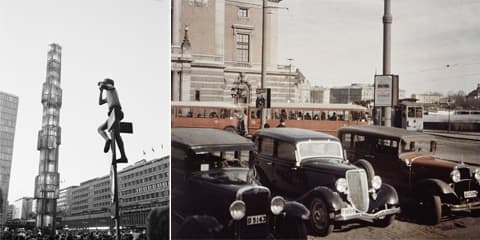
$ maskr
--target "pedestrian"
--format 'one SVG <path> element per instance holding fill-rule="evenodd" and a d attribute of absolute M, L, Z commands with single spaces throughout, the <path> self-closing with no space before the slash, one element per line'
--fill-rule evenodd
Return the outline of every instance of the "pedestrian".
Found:
<path fill-rule="evenodd" d="M 282 117 L 282 119 L 280 119 L 280 122 L 278 126 L 277 124 L 277 128 L 285 128 L 286 126 L 285 125 L 285 121 Z"/>
<path fill-rule="evenodd" d="M 108 104 L 108 118 L 111 114 L 113 111 L 115 114 L 115 121 L 112 125 L 112 128 L 118 128 L 121 121 L 124 117 L 116 88 L 114 86 L 114 81 L 108 78 L 106 78 L 103 82 L 99 82 L 98 84 L 100 92 L 99 97 L 99 105 Z M 124 163 L 128 162 L 126 155 L 125 156 L 124 144 L 119 131 L 114 131 L 114 135 L 115 139 L 120 151 L 121 157 L 117 162 Z M 103 137 L 105 141 L 104 152 L 107 153 L 111 145 L 111 139 L 107 135 L 105 131 L 108 127 L 108 120 L 98 127 L 98 133 Z M 106 95 L 103 99 L 103 93 L 105 90 Z"/>

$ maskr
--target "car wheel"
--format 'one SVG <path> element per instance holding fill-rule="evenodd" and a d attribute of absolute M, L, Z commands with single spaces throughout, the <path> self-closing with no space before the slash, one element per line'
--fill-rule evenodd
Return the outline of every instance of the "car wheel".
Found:
<path fill-rule="evenodd" d="M 329 216 L 329 212 L 326 203 L 320 198 L 313 198 L 310 204 L 310 227 L 313 233 L 320 236 L 326 236 L 332 232 L 334 225 L 333 225 Z"/>
<path fill-rule="evenodd" d="M 370 162 L 366 161 L 368 160 L 361 159 L 357 161 L 353 164 L 365 170 L 367 177 L 369 187 L 371 187 L 371 182 L 373 178 L 375 175 L 374 169 Z"/>
<path fill-rule="evenodd" d="M 391 215 L 386 216 L 382 219 L 378 219 L 374 221 L 374 225 L 378 227 L 384 228 L 390 226 L 395 219 L 395 215 L 393 214 Z"/>
<path fill-rule="evenodd" d="M 420 205 L 419 213 L 423 213 L 420 217 L 423 223 L 431 225 L 435 225 L 439 223 L 442 217 L 442 207 L 441 198 L 437 195 L 425 195 L 421 197 L 421 201 L 422 205 Z"/>

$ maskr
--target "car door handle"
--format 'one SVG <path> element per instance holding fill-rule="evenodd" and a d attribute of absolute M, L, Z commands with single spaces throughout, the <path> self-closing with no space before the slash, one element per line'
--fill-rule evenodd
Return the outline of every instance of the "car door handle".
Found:
<path fill-rule="evenodd" d="M 266 162 L 266 165 L 272 165 L 272 162 Z"/>
<path fill-rule="evenodd" d="M 375 156 L 373 155 L 368 154 L 366 155 L 365 156 L 365 157 L 370 158 L 375 158 Z"/>

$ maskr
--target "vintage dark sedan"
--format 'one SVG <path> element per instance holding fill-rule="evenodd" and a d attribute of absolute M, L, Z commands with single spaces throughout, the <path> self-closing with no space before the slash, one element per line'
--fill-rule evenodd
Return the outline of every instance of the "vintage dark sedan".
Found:
<path fill-rule="evenodd" d="M 270 190 L 266 187 L 257 185 L 253 177 L 252 170 L 248 168 L 251 154 L 254 149 L 254 144 L 248 139 L 227 131 L 201 128 L 172 128 L 172 143 L 172 228 L 173 238 L 205 238 L 240 239 L 251 238 L 260 239 L 280 237 L 285 238 L 306 239 L 306 230 L 305 223 L 309 215 L 308 209 L 300 203 L 285 201 L 283 197 L 279 196 L 272 197 Z"/>
<path fill-rule="evenodd" d="M 370 222 L 383 227 L 390 225 L 399 211 L 397 194 L 394 188 L 389 185 L 382 183 L 380 176 L 375 176 L 370 164 L 366 161 L 360 162 L 358 166 L 349 163 L 346 159 L 340 142 L 336 137 L 322 133 L 309 130 L 292 128 L 272 128 L 258 131 L 254 135 L 253 139 L 257 147 L 255 162 L 256 175 L 260 182 L 274 191 L 286 197 L 304 203 L 310 210 L 311 216 L 309 225 L 314 234 L 322 236 L 328 235 L 335 226 L 340 228 L 343 222 L 360 220 Z"/>
<path fill-rule="evenodd" d="M 392 184 L 398 191 L 403 205 L 415 205 L 409 208 L 413 213 L 419 206 L 419 212 L 423 212 L 418 218 L 428 224 L 438 224 L 442 217 L 453 213 L 472 212 L 477 216 L 480 210 L 479 186 L 480 176 L 480 168 L 470 166 L 460 161 L 440 159 L 435 156 L 437 145 L 433 136 L 424 133 L 408 131 L 404 129 L 378 126 L 342 127 L 338 133 L 350 159 L 354 161 L 364 159 L 370 162 L 377 173 L 381 174 L 385 182 Z"/>

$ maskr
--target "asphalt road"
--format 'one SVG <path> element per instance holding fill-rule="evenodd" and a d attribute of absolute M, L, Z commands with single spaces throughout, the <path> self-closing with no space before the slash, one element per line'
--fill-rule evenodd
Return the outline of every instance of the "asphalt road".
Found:
<path fill-rule="evenodd" d="M 442 222 L 435 226 L 430 226 L 422 225 L 404 220 L 396 220 L 393 224 L 386 228 L 380 228 L 363 224 L 351 224 L 335 230 L 326 239 L 339 239 L 337 240 L 358 239 L 480 239 L 480 217 L 476 218 L 475 217 L 465 216 L 466 217 L 444 218 Z M 480 164 L 480 141 L 465 140 L 442 137 L 436 137 L 438 143 L 437 148 L 437 156 L 444 159 L 462 160 L 466 163 Z M 309 239 L 322 239 L 319 237 L 309 236 Z"/>

